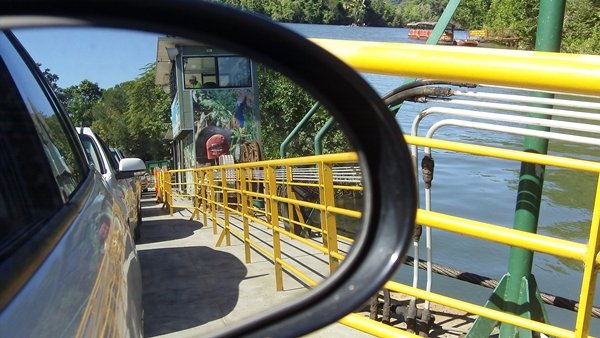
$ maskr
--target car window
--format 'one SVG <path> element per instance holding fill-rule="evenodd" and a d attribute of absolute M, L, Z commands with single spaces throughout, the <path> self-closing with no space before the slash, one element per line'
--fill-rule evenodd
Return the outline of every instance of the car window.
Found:
<path fill-rule="evenodd" d="M 44 151 L 49 161 L 54 177 L 60 188 L 64 201 L 68 199 L 87 172 L 87 168 L 83 166 L 76 160 L 78 156 L 74 149 L 73 141 L 70 141 L 65 131 L 64 121 L 56 114 L 57 105 L 49 97 L 41 86 L 41 80 L 35 76 L 30 67 L 16 50 L 6 46 L 7 51 L 2 56 L 7 63 L 11 77 L 15 80 L 15 84 L 21 98 L 22 103 L 33 120 L 37 134 L 42 141 Z M 4 36 L 2 45 L 9 42 Z M 4 51 L 5 46 L 1 46 Z"/>
<path fill-rule="evenodd" d="M 101 138 L 96 135 L 96 137 L 99 143 L 99 145 L 102 150 L 106 155 L 107 160 L 115 172 L 119 170 L 119 164 L 117 160 L 116 160 L 114 156 L 111 156 L 112 153 L 109 148 L 104 142 Z"/>
<path fill-rule="evenodd" d="M 102 164 L 102 158 L 92 139 L 89 135 L 81 134 L 80 137 L 81 140 L 87 155 L 89 159 L 94 165 L 97 171 L 102 174 L 106 173 L 106 169 Z"/>
<path fill-rule="evenodd" d="M 81 161 L 76 161 L 76 155 L 64 132 L 62 123 L 55 114 L 55 106 L 49 102 L 44 90 L 22 57 L 5 35 L 0 33 L 0 113 L 0 169 L 2 173 L 0 180 L 0 254 L 6 245 L 13 245 L 29 231 L 36 228 L 44 220 L 55 214 L 74 191 L 84 175 L 84 168 Z"/>
<path fill-rule="evenodd" d="M 120 161 L 120 159 L 118 153 L 116 152 L 117 151 L 111 148 L 111 152 L 116 161 Z"/>

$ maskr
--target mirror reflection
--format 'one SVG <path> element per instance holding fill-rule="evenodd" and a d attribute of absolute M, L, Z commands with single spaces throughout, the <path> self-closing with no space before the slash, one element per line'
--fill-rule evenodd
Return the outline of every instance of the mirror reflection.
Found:
<path fill-rule="evenodd" d="M 145 334 L 151 336 L 210 326 L 209 332 L 218 328 L 216 323 L 232 323 L 300 296 L 322 281 L 342 263 L 358 230 L 362 205 L 362 179 L 356 156 L 346 137 L 326 109 L 297 84 L 265 65 L 216 46 L 165 35 L 94 28 L 16 29 L 15 34 L 38 65 L 75 126 L 90 128 L 112 151 L 122 153 L 124 158 L 138 157 L 146 163 L 146 174 L 129 180 L 132 187 L 136 179 L 142 180 L 141 225 L 136 244 L 143 276 L 141 284 Z M 86 150 L 91 162 L 100 167 L 101 157 L 93 152 L 92 143 L 86 143 Z"/>

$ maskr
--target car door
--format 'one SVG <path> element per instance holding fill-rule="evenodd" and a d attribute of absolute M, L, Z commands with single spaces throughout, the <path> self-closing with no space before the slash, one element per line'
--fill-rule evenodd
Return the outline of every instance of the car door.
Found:
<path fill-rule="evenodd" d="M 109 173 L 104 175 L 117 194 L 122 198 L 125 208 L 125 218 L 130 227 L 132 232 L 137 239 L 139 236 L 141 221 L 140 212 L 141 214 L 141 190 L 139 177 L 133 177 L 118 179 L 116 173 L 119 172 L 119 161 L 117 161 L 108 147 L 98 135 L 94 135 L 99 150 L 104 156 L 106 166 Z"/>
<path fill-rule="evenodd" d="M 114 203 L 114 197 L 103 184 L 99 173 L 89 168 L 81 143 L 67 117 L 62 111 L 39 70 L 11 33 L 0 31 L 0 166 L 3 174 L 0 179 L 0 337 L 68 337 L 85 336 L 103 331 L 106 336 L 141 336 L 141 273 L 132 237 Z"/>

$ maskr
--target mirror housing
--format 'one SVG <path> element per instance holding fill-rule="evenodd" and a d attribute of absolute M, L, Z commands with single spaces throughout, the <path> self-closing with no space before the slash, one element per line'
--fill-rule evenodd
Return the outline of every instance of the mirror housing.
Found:
<path fill-rule="evenodd" d="M 116 175 L 116 179 L 121 179 L 130 178 L 135 176 L 142 175 L 146 170 L 145 163 L 141 159 L 137 158 L 122 158 L 119 163 L 119 169 Z"/>
<path fill-rule="evenodd" d="M 5 28 L 47 25 L 80 25 L 131 29 L 163 33 L 219 46 L 267 65 L 300 85 L 325 107 L 335 118 L 357 152 L 363 178 L 364 200 L 360 232 L 345 260 L 325 281 L 305 296 L 265 313 L 233 325 L 221 332 L 215 332 L 212 336 L 229 337 L 302 336 L 340 319 L 360 306 L 383 286 L 397 272 L 412 242 L 417 206 L 417 192 L 411 156 L 398 124 L 377 93 L 355 70 L 316 44 L 276 23 L 259 16 L 210 2 L 182 0 L 101 0 L 84 2 L 79 0 L 3 0 L 0 26 Z"/>

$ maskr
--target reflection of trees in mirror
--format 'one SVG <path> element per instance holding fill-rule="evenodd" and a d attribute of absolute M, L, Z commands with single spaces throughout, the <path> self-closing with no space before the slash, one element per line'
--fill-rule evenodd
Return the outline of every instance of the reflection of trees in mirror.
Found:
<path fill-rule="evenodd" d="M 258 72 L 262 138 L 263 152 L 265 159 L 279 158 L 279 149 L 281 144 L 309 111 L 316 101 L 299 86 L 280 74 L 264 66 L 260 66 Z M 314 138 L 331 116 L 321 107 L 318 112 L 314 115 L 290 143 L 286 149 L 288 157 L 314 155 Z M 352 149 L 344 134 L 335 122 L 323 139 L 323 153 L 333 153 L 350 151 Z"/>
<path fill-rule="evenodd" d="M 129 157 L 136 157 L 146 160 L 161 159 L 169 155 L 170 143 L 163 138 L 170 125 L 170 103 L 169 95 L 163 92 L 160 86 L 154 85 L 155 71 L 155 65 L 148 65 L 138 78 L 118 84 L 112 88 L 106 89 L 100 88 L 97 83 L 85 79 L 78 85 L 62 88 L 57 85 L 59 75 L 53 73 L 46 67 L 43 74 L 74 123 L 78 125 L 89 126 L 111 147 L 119 148 Z"/>
<path fill-rule="evenodd" d="M 56 115 L 52 115 L 43 119 L 46 124 L 54 145 L 58 148 L 63 157 L 66 164 L 69 168 L 77 168 L 73 152 L 67 151 L 69 148 L 68 140 L 64 137 L 64 133 Z M 76 175 L 80 173 L 78 171 L 74 171 Z M 77 177 L 77 179 L 82 179 L 81 177 Z"/>

